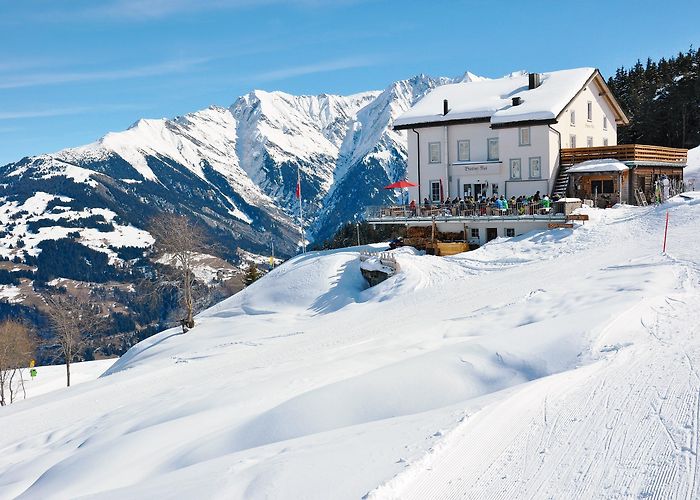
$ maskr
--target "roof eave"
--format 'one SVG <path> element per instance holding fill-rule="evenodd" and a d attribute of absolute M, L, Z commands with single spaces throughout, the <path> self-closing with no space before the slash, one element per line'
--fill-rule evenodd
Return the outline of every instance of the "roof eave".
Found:
<path fill-rule="evenodd" d="M 492 123 L 490 127 L 492 129 L 496 129 L 517 127 L 521 127 L 539 125 L 549 125 L 557 123 L 557 119 L 553 118 L 548 119 L 542 119 L 520 120 L 521 121 L 515 120 L 506 122 Z"/>
<path fill-rule="evenodd" d="M 421 128 L 436 127 L 450 125 L 464 124 L 483 123 L 487 123 L 490 121 L 490 117 L 476 117 L 474 118 L 460 118 L 447 120 L 418 122 L 401 124 L 392 126 L 393 130 L 408 130 L 416 128 Z"/>

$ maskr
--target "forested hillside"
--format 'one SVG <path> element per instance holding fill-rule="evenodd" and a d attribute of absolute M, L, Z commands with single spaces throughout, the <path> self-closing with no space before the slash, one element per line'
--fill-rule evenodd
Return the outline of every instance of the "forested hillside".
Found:
<path fill-rule="evenodd" d="M 631 120 L 631 125 L 618 129 L 618 142 L 650 144 L 675 147 L 692 148 L 700 144 L 700 51 L 691 48 L 685 53 L 679 53 L 676 57 L 662 58 L 657 62 L 648 59 L 645 65 L 639 61 L 630 68 L 619 67 L 614 76 L 609 78 L 608 83 L 613 93 L 621 104 Z"/>

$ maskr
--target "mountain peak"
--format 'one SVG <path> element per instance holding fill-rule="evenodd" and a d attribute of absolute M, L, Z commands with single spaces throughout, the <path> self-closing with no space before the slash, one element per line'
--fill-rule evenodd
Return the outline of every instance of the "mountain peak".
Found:
<path fill-rule="evenodd" d="M 467 70 L 464 73 L 461 77 L 456 79 L 459 82 L 463 82 L 463 83 L 479 81 L 487 80 L 488 78 L 480 76 L 477 75 Z"/>

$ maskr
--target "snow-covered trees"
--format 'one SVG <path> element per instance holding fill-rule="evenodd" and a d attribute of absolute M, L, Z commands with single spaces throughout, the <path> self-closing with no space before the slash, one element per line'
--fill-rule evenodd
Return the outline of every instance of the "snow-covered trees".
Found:
<path fill-rule="evenodd" d="M 22 323 L 12 320 L 5 320 L 0 325 L 0 407 L 12 403 L 15 399 L 19 390 L 23 387 L 23 379 L 22 368 L 28 366 L 34 350 L 34 346 L 29 328 Z"/>

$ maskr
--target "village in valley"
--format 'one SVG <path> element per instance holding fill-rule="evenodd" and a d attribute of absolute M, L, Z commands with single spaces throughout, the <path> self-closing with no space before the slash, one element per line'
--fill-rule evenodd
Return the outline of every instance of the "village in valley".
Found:
<path fill-rule="evenodd" d="M 0 499 L 89 498 L 364 499 L 368 500 L 700 498 L 700 53 L 696 46 L 698 7 L 672 0 L 668 6 L 594 3 L 578 6 L 530 5 L 526 11 L 461 2 L 439 8 L 410 0 L 400 8 L 388 2 L 247 2 L 118 0 L 40 6 L 34 0 L 12 6 L 0 25 L 18 43 L 0 68 Z M 581 46 L 571 19 L 596 16 L 606 11 Z M 621 33 L 618 17 L 639 29 Z M 28 25 L 41 27 L 30 40 L 23 35 Z M 532 19 L 550 28 L 539 34 Z"/>

